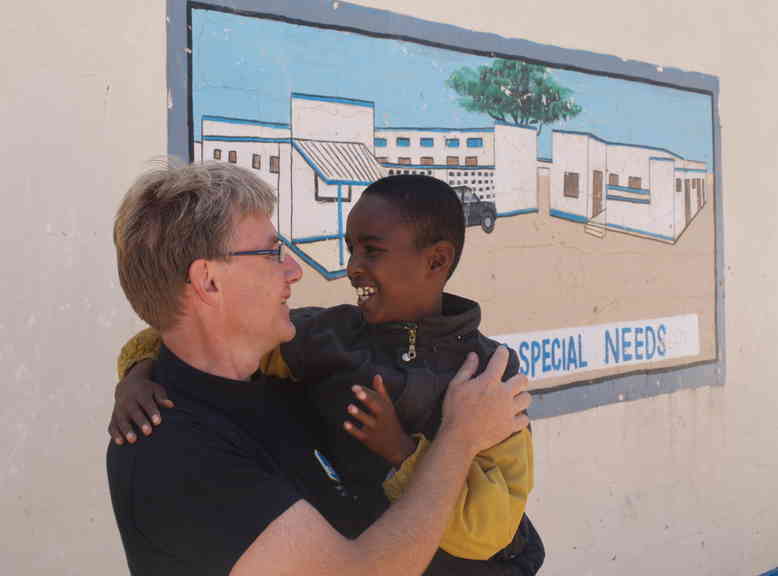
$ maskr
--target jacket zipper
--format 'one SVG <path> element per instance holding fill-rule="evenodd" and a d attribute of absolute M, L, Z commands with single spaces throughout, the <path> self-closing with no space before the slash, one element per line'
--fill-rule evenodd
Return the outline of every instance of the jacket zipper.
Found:
<path fill-rule="evenodd" d="M 417 324 L 404 324 L 404 328 L 408 333 L 408 350 L 402 354 L 402 359 L 406 362 L 411 362 L 417 357 L 416 348 Z"/>

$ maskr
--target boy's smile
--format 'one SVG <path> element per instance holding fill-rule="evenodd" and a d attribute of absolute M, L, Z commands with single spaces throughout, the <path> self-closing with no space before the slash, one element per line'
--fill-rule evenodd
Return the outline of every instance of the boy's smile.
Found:
<path fill-rule="evenodd" d="M 368 322 L 372 324 L 389 322 L 416 321 L 427 316 L 440 314 L 442 289 L 445 282 L 430 266 L 430 248 L 417 248 L 415 227 L 403 220 L 402 215 L 391 203 L 381 197 L 368 195 L 361 198 L 351 210 L 347 223 L 346 242 L 350 255 L 347 269 L 349 278 L 357 293 L 357 303 Z"/>

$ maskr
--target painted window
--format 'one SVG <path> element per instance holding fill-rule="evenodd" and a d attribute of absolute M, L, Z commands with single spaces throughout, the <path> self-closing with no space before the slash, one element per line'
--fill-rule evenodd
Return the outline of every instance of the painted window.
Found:
<path fill-rule="evenodd" d="M 468 166 L 477 166 L 478 164 L 478 160 L 477 156 L 466 156 L 465 161 L 465 165 Z"/>
<path fill-rule="evenodd" d="M 641 189 L 641 187 L 642 181 L 640 177 L 632 177 L 632 176 L 628 178 L 628 187 L 632 188 Z"/>
<path fill-rule="evenodd" d="M 420 160 L 420 164 L 423 165 L 430 165 L 434 164 L 434 160 L 433 157 L 427 156 L 422 156 Z"/>
<path fill-rule="evenodd" d="M 222 150 L 217 148 L 213 150 L 213 159 L 216 160 L 221 160 L 222 156 Z"/>
<path fill-rule="evenodd" d="M 449 138 L 445 139 L 446 147 L 453 148 L 458 148 L 460 145 L 460 140 L 457 138 Z"/>
<path fill-rule="evenodd" d="M 326 194 L 326 188 L 323 187 L 320 192 L 320 180 L 317 174 L 314 173 L 314 182 L 315 200 L 319 202 L 337 202 L 337 187 L 333 187 L 335 190 L 335 194 L 331 196 Z M 340 192 L 342 195 L 341 199 L 345 202 L 351 202 L 352 192 L 352 186 L 340 186 Z"/>
<path fill-rule="evenodd" d="M 252 157 L 252 167 L 257 170 L 261 169 L 261 156 L 258 154 L 253 154 Z"/>
<path fill-rule="evenodd" d="M 407 165 L 411 164 L 411 158 L 409 157 L 399 157 L 398 160 L 399 164 L 403 164 Z"/>
<path fill-rule="evenodd" d="M 228 152 L 228 162 L 231 163 L 237 163 L 237 151 L 232 150 Z"/>
<path fill-rule="evenodd" d="M 385 147 L 387 146 L 387 142 L 386 138 L 380 138 L 376 137 L 378 138 L 374 138 L 374 146 L 377 147 Z"/>
<path fill-rule="evenodd" d="M 430 137 L 424 137 L 420 139 L 420 143 L 421 147 L 425 147 L 429 148 L 434 146 L 434 139 Z"/>
<path fill-rule="evenodd" d="M 269 169 L 271 173 L 275 173 L 276 174 L 280 173 L 280 157 L 278 156 L 271 156 L 270 159 L 270 164 Z"/>
<path fill-rule="evenodd" d="M 379 163 L 384 163 L 388 162 L 388 157 L 376 157 L 376 161 Z"/>
<path fill-rule="evenodd" d="M 574 172 L 565 172 L 564 177 L 564 196 L 571 198 L 579 198 L 579 174 Z"/>
<path fill-rule="evenodd" d="M 467 147 L 470 148 L 482 148 L 483 146 L 483 139 L 479 137 L 477 138 L 468 138 L 467 141 Z"/>
<path fill-rule="evenodd" d="M 447 156 L 446 160 L 446 164 L 451 166 L 452 165 L 457 166 L 455 165 L 459 165 L 459 157 L 457 156 Z"/>
<path fill-rule="evenodd" d="M 618 186 L 619 184 L 619 175 L 614 173 L 609 173 L 608 176 L 608 185 L 611 186 Z"/>
<path fill-rule="evenodd" d="M 410 139 L 406 137 L 398 137 L 396 140 L 396 145 L 399 147 L 409 147 L 410 145 Z"/>

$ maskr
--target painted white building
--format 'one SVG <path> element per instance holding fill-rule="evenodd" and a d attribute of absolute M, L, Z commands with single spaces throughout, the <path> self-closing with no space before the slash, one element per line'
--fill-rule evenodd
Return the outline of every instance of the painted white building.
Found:
<path fill-rule="evenodd" d="M 492 127 L 473 128 L 384 127 L 375 129 L 375 155 L 388 174 L 426 174 L 442 180 L 453 186 L 468 186 L 480 199 L 495 202 L 498 216 L 506 216 L 537 211 L 537 182 L 535 172 L 537 141 L 535 128 L 498 124 Z"/>
<path fill-rule="evenodd" d="M 705 163 L 685 159 L 667 149 L 606 141 L 590 133 L 555 130 L 552 137 L 553 159 L 551 166 L 551 187 L 550 212 L 552 216 L 588 224 L 593 226 L 669 242 L 677 240 L 706 201 L 706 183 L 709 179 Z"/>

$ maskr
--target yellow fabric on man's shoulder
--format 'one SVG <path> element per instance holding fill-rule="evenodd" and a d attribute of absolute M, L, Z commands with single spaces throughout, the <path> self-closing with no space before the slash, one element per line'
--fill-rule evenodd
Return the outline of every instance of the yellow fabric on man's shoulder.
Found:
<path fill-rule="evenodd" d="M 148 327 L 134 335 L 129 341 L 124 344 L 117 359 L 117 371 L 119 380 L 123 379 L 131 368 L 136 364 L 146 359 L 157 359 L 162 342 L 160 334 L 154 328 Z M 294 378 L 282 356 L 280 346 L 265 355 L 260 361 L 259 372 L 264 374 L 281 378 Z"/>
<path fill-rule="evenodd" d="M 117 359 L 117 371 L 119 380 L 122 380 L 130 369 L 139 362 L 146 359 L 157 359 L 162 342 L 160 335 L 154 328 L 148 327 L 134 335 L 129 341 L 124 344 Z"/>

